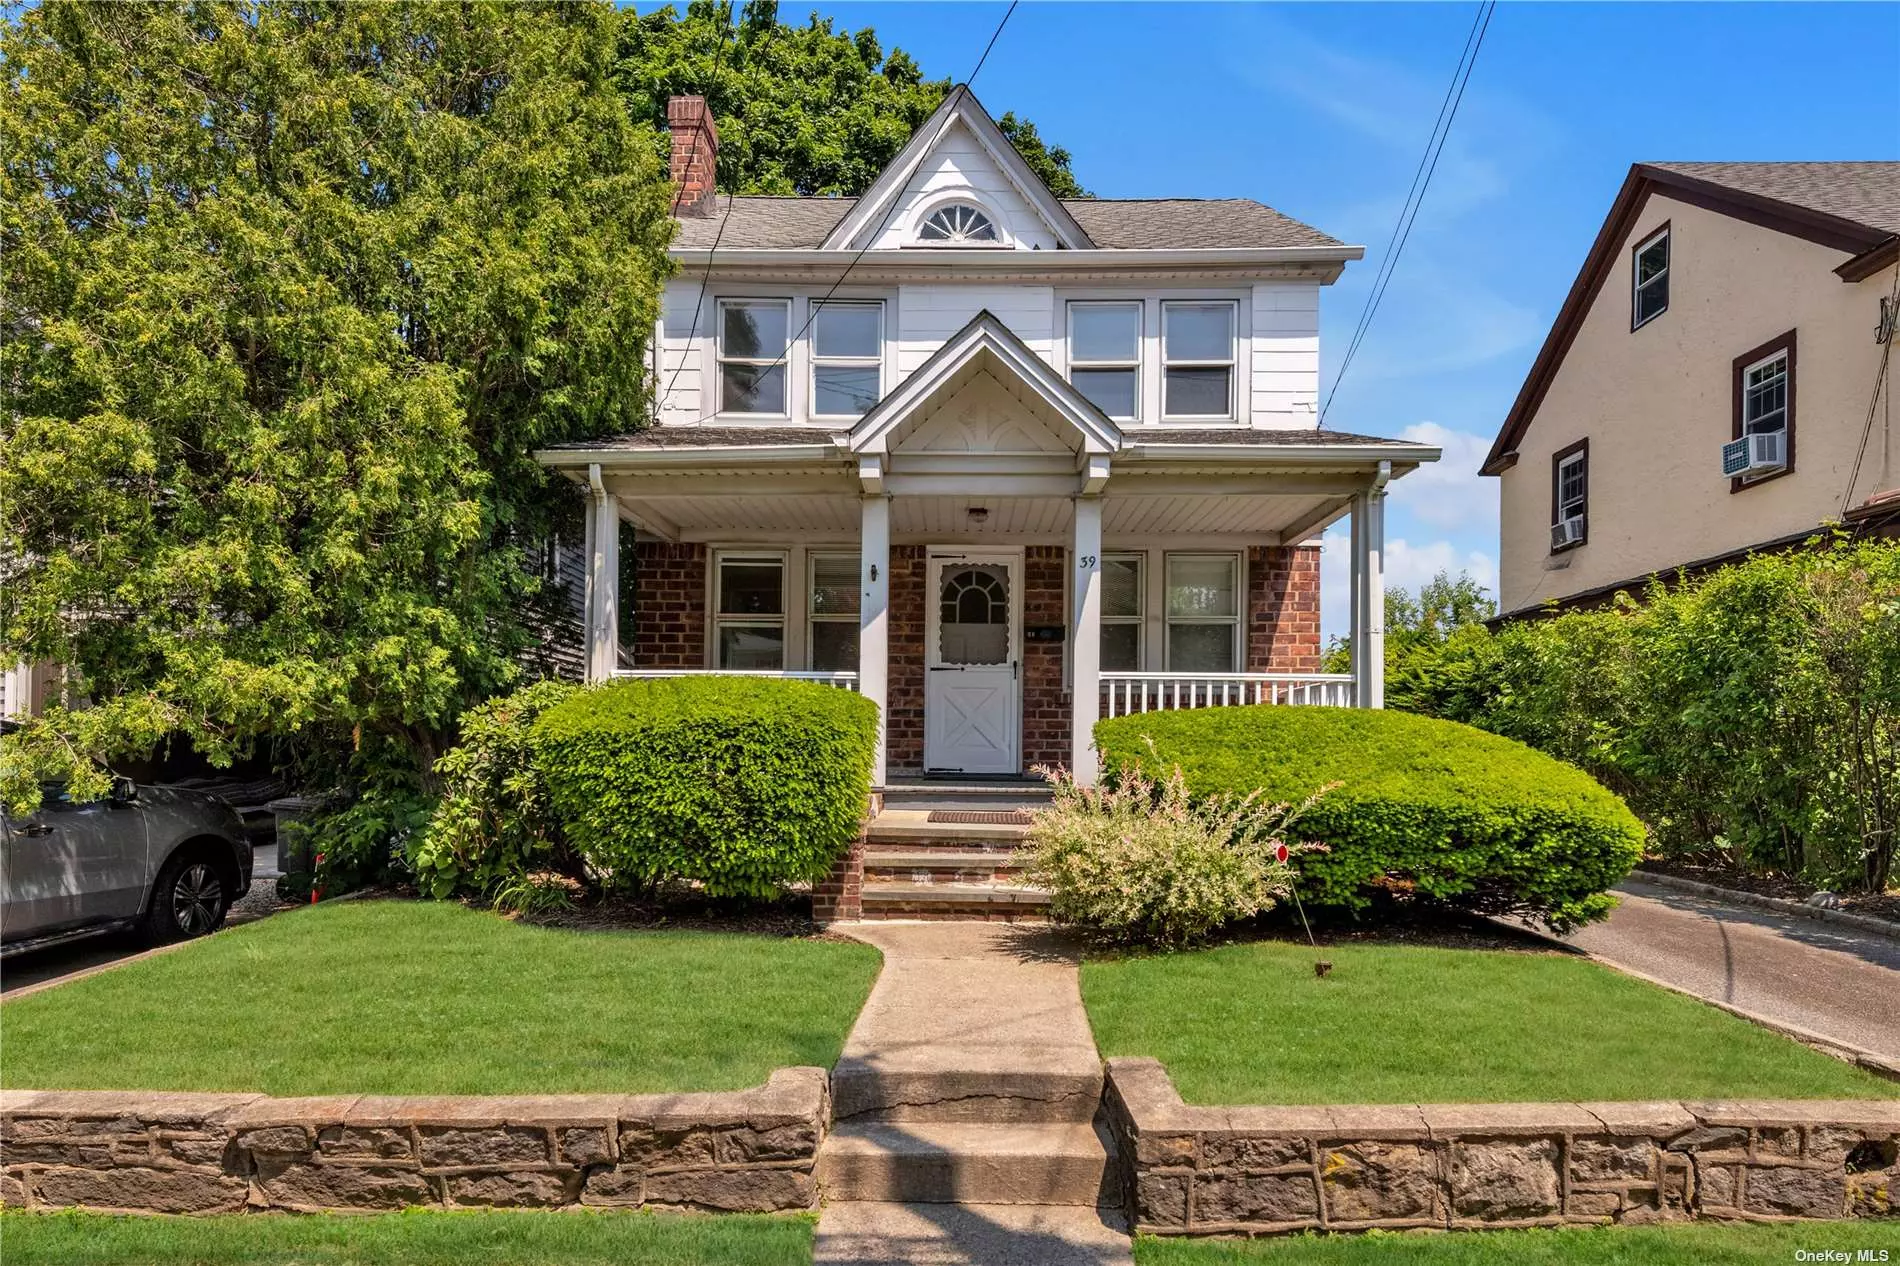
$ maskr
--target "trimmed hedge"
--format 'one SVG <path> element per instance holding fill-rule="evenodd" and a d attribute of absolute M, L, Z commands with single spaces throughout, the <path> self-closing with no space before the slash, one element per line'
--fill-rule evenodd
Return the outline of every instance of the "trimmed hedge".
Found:
<path fill-rule="evenodd" d="M 710 676 L 617 683 L 582 693 L 545 712 L 534 728 L 535 753 L 566 836 L 616 888 L 682 879 L 700 882 L 712 896 L 771 896 L 787 883 L 820 879 L 858 833 L 866 810 L 877 723 L 876 706 L 850 690 L 791 680 Z"/>
<path fill-rule="evenodd" d="M 1303 816 L 1297 834 L 1329 846 L 1296 859 L 1305 900 L 1357 910 L 1367 908 L 1380 892 L 1407 894 L 1482 913 L 1531 915 L 1559 932 L 1607 915 L 1615 903 L 1606 890 L 1624 877 L 1641 857 L 1644 829 L 1623 802 L 1585 773 L 1519 743 L 1452 722 L 1390 711 L 1268 705 L 1136 714 L 1099 723 L 1094 734 L 1107 764 L 1181 765 L 1194 795 L 1245 794 L 1260 788 L 1269 799 L 1298 802 L 1329 783 L 1339 783 Z"/>

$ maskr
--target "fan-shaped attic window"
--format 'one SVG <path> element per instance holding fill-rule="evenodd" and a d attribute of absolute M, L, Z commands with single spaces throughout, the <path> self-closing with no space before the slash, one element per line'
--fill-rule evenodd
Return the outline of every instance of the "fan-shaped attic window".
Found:
<path fill-rule="evenodd" d="M 952 203 L 934 210 L 919 227 L 917 236 L 920 241 L 950 245 L 996 245 L 1001 239 L 998 230 L 988 215 L 977 207 L 966 203 Z"/>

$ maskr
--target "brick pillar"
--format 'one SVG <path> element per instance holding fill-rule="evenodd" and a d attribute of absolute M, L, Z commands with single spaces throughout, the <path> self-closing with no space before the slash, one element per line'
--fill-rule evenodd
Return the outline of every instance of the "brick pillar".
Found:
<path fill-rule="evenodd" d="M 834 864 L 829 874 L 813 886 L 813 921 L 823 925 L 838 921 L 859 920 L 862 916 L 861 899 L 866 838 L 862 831 Z"/>
<path fill-rule="evenodd" d="M 716 189 L 717 130 L 708 104 L 703 96 L 678 96 L 670 99 L 668 105 L 668 123 L 671 136 L 670 175 L 677 188 L 676 215 L 709 216 L 713 212 Z"/>
<path fill-rule="evenodd" d="M 1319 672 L 1321 657 L 1319 572 L 1319 546 L 1313 545 L 1281 547 L 1259 546 L 1249 548 L 1246 644 L 1246 672 Z"/>

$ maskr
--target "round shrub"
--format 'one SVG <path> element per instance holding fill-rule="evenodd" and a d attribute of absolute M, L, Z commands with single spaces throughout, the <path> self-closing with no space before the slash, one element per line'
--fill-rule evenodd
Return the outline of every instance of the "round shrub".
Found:
<path fill-rule="evenodd" d="M 1258 790 L 1267 800 L 1298 802 L 1328 784 L 1338 783 L 1301 818 L 1299 834 L 1328 848 L 1299 857 L 1300 893 L 1310 901 L 1357 910 L 1367 908 L 1382 889 L 1482 913 L 1530 915 L 1558 932 L 1606 916 L 1615 904 L 1607 891 L 1640 860 L 1644 829 L 1622 801 L 1585 773 L 1528 747 L 1457 723 L 1390 711 L 1307 707 L 1247 706 L 1132 715 L 1101 722 L 1094 733 L 1107 765 L 1181 765 L 1194 795 L 1243 795 Z"/>
<path fill-rule="evenodd" d="M 675 879 L 697 881 L 710 896 L 771 896 L 789 882 L 818 880 L 857 835 L 865 812 L 878 717 L 875 704 L 845 689 L 791 680 L 710 676 L 621 682 L 581 693 L 544 713 L 533 732 L 536 756 L 567 839 L 611 887 L 648 886 Z"/>

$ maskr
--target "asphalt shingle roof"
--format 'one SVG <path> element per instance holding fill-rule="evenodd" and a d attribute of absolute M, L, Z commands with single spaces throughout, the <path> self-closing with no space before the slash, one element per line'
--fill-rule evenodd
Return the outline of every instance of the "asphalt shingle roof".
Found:
<path fill-rule="evenodd" d="M 1062 203 L 1100 249 L 1217 249 L 1340 245 L 1339 241 L 1266 205 L 1247 199 L 1071 199 Z M 721 249 L 815 249 L 853 206 L 856 198 L 739 196 L 717 199 L 713 215 L 682 218 L 676 249 Z"/>
<path fill-rule="evenodd" d="M 1900 234 L 1900 161 L 1859 161 L 1855 162 L 1657 162 L 1644 165 L 1856 223 L 1881 233 Z"/>

